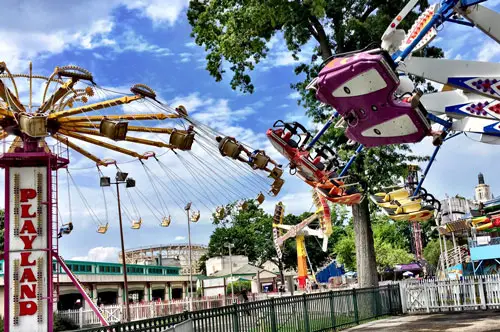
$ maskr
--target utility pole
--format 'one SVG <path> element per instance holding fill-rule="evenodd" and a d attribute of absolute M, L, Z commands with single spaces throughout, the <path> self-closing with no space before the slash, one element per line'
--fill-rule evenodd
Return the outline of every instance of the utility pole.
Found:
<path fill-rule="evenodd" d="M 188 236 L 189 256 L 189 277 L 190 289 L 189 294 L 191 298 L 192 296 L 192 288 L 193 290 L 192 281 L 192 252 L 191 241 L 190 222 L 190 214 L 191 202 L 188 202 L 185 208 L 187 214 L 188 230 Z"/>
<path fill-rule="evenodd" d="M 129 307 L 127 271 L 126 261 L 124 240 L 122 220 L 121 205 L 119 185 L 125 183 L 127 188 L 135 187 L 135 180 L 131 178 L 128 178 L 128 173 L 124 173 L 119 170 L 116 174 L 115 178 L 116 182 L 112 183 L 109 177 L 101 176 L 100 181 L 100 187 L 107 187 L 112 184 L 116 185 L 117 194 L 118 210 L 120 233 L 121 247 L 122 265 L 124 281 L 124 287 L 126 310 L 126 321 L 129 322 L 130 320 L 130 309 Z"/>

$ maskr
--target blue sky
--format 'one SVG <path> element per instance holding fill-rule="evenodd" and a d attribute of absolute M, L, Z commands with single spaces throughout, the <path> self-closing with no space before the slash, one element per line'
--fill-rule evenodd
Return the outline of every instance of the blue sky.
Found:
<path fill-rule="evenodd" d="M 296 64 L 288 53 L 280 36 L 275 36 L 269 44 L 271 49 L 268 59 L 258 65 L 251 77 L 257 90 L 251 95 L 244 95 L 231 89 L 227 79 L 217 84 L 205 69 L 205 54 L 203 48 L 195 45 L 189 35 L 191 30 L 185 15 L 187 0 L 137 0 L 133 1 L 115 0 L 108 1 L 92 0 L 71 4 L 61 0 L 50 0 L 34 4 L 30 1 L 7 0 L 3 7 L 5 19 L 0 27 L 0 57 L 13 72 L 27 72 L 28 61 L 33 60 L 34 71 L 47 75 L 58 65 L 77 64 L 91 71 L 99 85 L 126 91 L 134 83 L 144 83 L 154 88 L 162 99 L 172 105 L 184 104 L 196 118 L 224 133 L 235 136 L 255 147 L 264 147 L 271 152 L 264 133 L 276 119 L 293 120 L 305 123 L 312 129 L 303 109 L 296 104 L 297 95 L 288 85 L 298 80 L 293 71 Z M 496 146 L 481 144 L 465 137 L 457 137 L 444 145 L 424 185 L 430 191 L 441 197 L 446 193 L 472 196 L 478 172 L 482 171 L 495 193 L 500 193 L 500 180 L 497 176 L 500 155 Z M 95 225 L 84 209 L 74 187 L 71 195 L 74 232 L 60 241 L 62 257 L 116 261 L 119 244 L 119 236 L 114 203 L 110 197 L 109 215 L 111 227 L 106 235 L 97 234 Z M 444 48 L 447 58 L 498 62 L 500 58 L 500 46 L 476 29 L 447 24 L 432 44 Z M 187 227 L 183 211 L 174 205 L 170 209 L 174 218 L 170 228 L 160 228 L 157 222 L 144 219 L 144 227 L 139 231 L 130 230 L 128 220 L 125 227 L 126 247 L 133 247 L 164 243 L 187 242 Z M 102 216 L 104 211 L 96 174 L 91 163 L 72 153 L 71 172 L 94 209 Z M 268 199 L 263 206 L 270 213 L 278 199 L 283 201 L 289 212 L 300 213 L 311 208 L 309 187 L 287 174 L 287 181 L 281 194 L 275 199 Z M 192 228 L 192 242 L 207 243 L 213 227 L 207 213 Z M 140 188 L 149 189 L 147 178 L 135 162 L 120 167 L 134 175 Z M 430 154 L 433 147 L 428 139 L 414 146 L 416 152 Z M 61 173 L 61 206 L 67 206 L 65 176 Z M 314 43 L 308 43 L 300 59 L 308 59 Z M 489 1 L 485 5 L 499 11 L 500 1 Z M 62 211 L 63 219 L 68 219 L 69 211 Z M 125 157 L 117 157 L 118 161 L 130 160 Z M 146 208 L 138 202 L 139 211 Z M 111 176 L 114 170 L 107 170 Z"/>

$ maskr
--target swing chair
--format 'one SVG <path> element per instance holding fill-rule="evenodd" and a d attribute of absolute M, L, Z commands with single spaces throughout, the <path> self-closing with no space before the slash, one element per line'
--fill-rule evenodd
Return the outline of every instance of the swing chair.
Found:
<path fill-rule="evenodd" d="M 248 208 L 248 203 L 247 201 L 243 201 L 239 206 L 239 210 L 242 211 L 246 211 Z"/>
<path fill-rule="evenodd" d="M 257 197 L 256 199 L 260 206 L 265 200 L 265 197 L 263 193 L 261 192 L 260 192 Z"/>
<path fill-rule="evenodd" d="M 200 211 L 196 211 L 198 212 L 194 212 L 191 217 L 191 222 L 198 222 L 200 218 Z"/>
<path fill-rule="evenodd" d="M 102 225 L 98 226 L 97 232 L 101 234 L 105 234 L 107 232 L 109 225 L 109 223 L 104 224 L 106 225 Z"/>
<path fill-rule="evenodd" d="M 249 161 L 253 169 L 262 169 L 260 170 L 266 169 L 266 167 L 270 160 L 270 157 L 265 154 L 265 151 L 261 150 L 255 150 L 251 155 L 249 159 Z"/>
<path fill-rule="evenodd" d="M 175 129 L 174 128 L 170 136 L 169 143 L 171 145 L 180 150 L 191 150 L 192 145 L 194 141 L 194 136 L 195 134 L 192 127 L 191 125 L 187 131 L 183 131 Z"/>
<path fill-rule="evenodd" d="M 274 197 L 278 195 L 284 183 L 284 180 L 280 178 L 277 178 L 273 183 L 269 192 L 270 193 L 274 196 Z"/>
<path fill-rule="evenodd" d="M 170 215 L 167 217 L 163 217 L 161 221 L 161 224 L 159 224 L 163 227 L 168 227 L 170 225 L 171 221 L 171 217 Z"/>
<path fill-rule="evenodd" d="M 225 216 L 225 208 L 222 206 L 220 206 L 216 208 L 215 216 L 219 219 L 223 219 Z"/>
<path fill-rule="evenodd" d="M 141 228 L 142 222 L 142 218 L 137 219 L 139 220 L 132 220 L 132 224 L 131 228 L 136 230 Z"/>
<path fill-rule="evenodd" d="M 271 171 L 268 177 L 272 178 L 276 180 L 276 179 L 280 178 L 283 173 L 283 169 L 280 168 L 275 166 Z"/>
<path fill-rule="evenodd" d="M 104 235 L 107 231 L 109 226 L 107 203 L 105 192 L 101 182 L 101 187 L 103 198 L 105 212 L 106 222 L 102 222 L 94 211 L 81 191 L 79 187 L 74 179 L 68 169 L 66 169 L 68 178 L 69 178 L 68 182 L 68 186 L 69 186 L 69 179 L 77 191 L 84 205 L 92 219 L 97 223 L 97 232 Z M 101 179 L 104 177 L 98 166 L 97 168 Z M 69 199 L 70 213 L 71 214 L 71 199 Z M 68 192 L 70 191 L 68 187 Z"/>

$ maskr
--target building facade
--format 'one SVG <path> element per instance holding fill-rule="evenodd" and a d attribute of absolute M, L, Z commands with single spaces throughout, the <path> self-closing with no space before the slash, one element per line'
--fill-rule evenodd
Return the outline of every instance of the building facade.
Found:
<path fill-rule="evenodd" d="M 187 294 L 189 282 L 189 276 L 180 275 L 180 267 L 143 265 L 127 265 L 129 301 L 134 302 L 176 299 L 184 298 Z M 89 296 L 96 303 L 106 305 L 125 303 L 125 294 L 123 290 L 123 282 L 122 265 L 117 263 L 78 261 L 67 260 L 66 265 L 78 279 Z M 86 304 L 81 295 L 68 276 L 60 269 L 59 274 L 59 293 L 58 310 L 74 309 L 78 300 L 85 308 Z M 0 313 L 3 317 L 4 275 L 4 262 L 0 260 Z M 54 261 L 53 268 L 55 273 L 58 266 Z"/>

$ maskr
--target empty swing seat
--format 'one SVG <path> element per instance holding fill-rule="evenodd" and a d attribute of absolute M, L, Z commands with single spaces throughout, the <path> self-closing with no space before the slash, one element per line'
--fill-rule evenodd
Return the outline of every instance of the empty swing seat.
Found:
<path fill-rule="evenodd" d="M 221 206 L 216 208 L 216 212 L 215 214 L 218 219 L 221 219 L 225 217 L 225 211 L 224 207 Z"/>
<path fill-rule="evenodd" d="M 274 196 L 277 196 L 279 193 L 284 183 L 284 180 L 280 178 L 277 178 L 273 183 L 269 192 Z"/>
<path fill-rule="evenodd" d="M 196 211 L 198 212 L 194 212 L 191 217 L 191 222 L 195 222 L 199 221 L 200 217 L 200 211 Z"/>
<path fill-rule="evenodd" d="M 394 69 L 395 64 L 387 52 L 378 49 L 359 53 L 349 56 L 336 58 L 331 61 L 321 70 L 315 83 L 317 99 L 335 108 L 347 123 L 346 136 L 350 139 L 369 147 L 394 144 L 419 142 L 430 133 L 430 123 L 426 118 L 426 111 L 416 98 L 412 103 L 395 98 L 394 94 L 400 83 L 398 76 Z"/>
<path fill-rule="evenodd" d="M 247 201 L 245 201 L 241 203 L 239 207 L 240 210 L 242 211 L 246 211 L 248 209 L 248 205 Z"/>
<path fill-rule="evenodd" d="M 168 227 L 170 225 L 171 221 L 171 216 L 167 216 L 169 217 L 163 217 L 161 222 L 161 226 L 164 227 Z"/>
<path fill-rule="evenodd" d="M 142 218 L 139 218 L 139 220 L 134 220 L 133 219 L 131 228 L 134 229 L 140 229 L 140 228 L 142 224 Z"/>
<path fill-rule="evenodd" d="M 109 225 L 107 222 L 106 225 L 100 225 L 98 228 L 97 232 L 101 234 L 105 234 L 107 232 Z"/>
<path fill-rule="evenodd" d="M 270 178 L 276 179 L 280 178 L 283 173 L 283 169 L 280 168 L 275 166 L 271 171 L 269 175 Z"/>
<path fill-rule="evenodd" d="M 256 199 L 260 206 L 265 200 L 265 197 L 263 193 L 261 191 L 257 196 L 257 198 Z"/>

